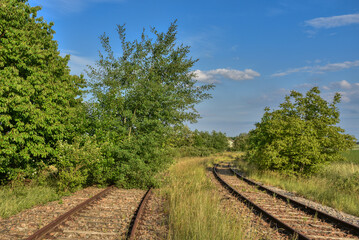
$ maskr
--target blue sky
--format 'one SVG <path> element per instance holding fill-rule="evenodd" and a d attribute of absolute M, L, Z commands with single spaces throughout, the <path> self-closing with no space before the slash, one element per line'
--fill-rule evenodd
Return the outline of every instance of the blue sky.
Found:
<path fill-rule="evenodd" d="M 215 83 L 216 87 L 212 92 L 213 98 L 198 105 L 197 109 L 202 117 L 197 124 L 191 125 L 192 129 L 211 131 L 213 130 L 225 132 L 230 137 L 254 128 L 254 123 L 259 122 L 266 106 L 275 109 L 293 89 L 304 93 L 314 86 L 318 86 L 322 92 L 322 97 L 330 101 L 335 92 L 342 93 L 342 101 L 339 105 L 341 116 L 340 126 L 348 133 L 359 137 L 359 0 L 256 0 L 216 1 L 120 0 L 29 0 L 31 6 L 39 5 L 44 8 L 38 14 L 47 20 L 54 22 L 55 38 L 59 44 L 59 49 L 62 54 L 71 54 L 71 60 L 69 65 L 73 74 L 80 74 L 87 65 L 93 65 L 101 49 L 98 37 L 106 31 L 113 46 L 120 54 L 120 47 L 116 31 L 116 24 L 126 23 L 128 39 L 137 39 L 144 28 L 156 27 L 158 31 L 166 31 L 173 20 L 178 19 L 178 42 L 191 46 L 191 57 L 200 59 L 193 68 L 199 81 Z"/>

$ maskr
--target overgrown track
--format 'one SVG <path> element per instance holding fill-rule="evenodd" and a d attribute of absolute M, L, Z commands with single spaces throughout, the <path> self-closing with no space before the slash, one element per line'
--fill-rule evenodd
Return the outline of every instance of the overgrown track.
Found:
<path fill-rule="evenodd" d="M 151 189 L 145 193 L 141 190 L 133 190 L 133 195 L 123 194 L 124 190 L 118 189 L 113 187 L 109 187 L 92 198 L 88 199 L 62 215 L 49 224 L 39 230 L 26 239 L 28 240 L 41 239 L 123 239 L 133 239 L 139 219 L 143 213 L 144 207 L 151 193 Z"/>
<path fill-rule="evenodd" d="M 221 166 L 221 168 L 214 166 L 213 172 L 217 179 L 235 196 L 244 202 L 267 220 L 272 222 L 277 228 L 282 229 L 293 236 L 297 236 L 298 239 L 331 239 L 336 240 L 359 239 L 359 228 L 356 226 L 325 214 L 302 204 L 294 201 L 284 196 L 274 192 L 243 177 L 233 169 L 230 169 L 229 166 Z"/>

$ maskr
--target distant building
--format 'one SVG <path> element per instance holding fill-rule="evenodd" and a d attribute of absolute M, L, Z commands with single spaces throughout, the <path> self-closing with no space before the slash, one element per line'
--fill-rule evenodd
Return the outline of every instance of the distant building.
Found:
<path fill-rule="evenodd" d="M 229 148 L 232 148 L 234 144 L 234 140 L 230 139 L 228 139 L 228 144 Z"/>

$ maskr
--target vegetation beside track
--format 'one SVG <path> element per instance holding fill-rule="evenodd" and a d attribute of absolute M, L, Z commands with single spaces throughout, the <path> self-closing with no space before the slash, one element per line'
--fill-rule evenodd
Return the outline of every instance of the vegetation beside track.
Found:
<path fill-rule="evenodd" d="M 317 174 L 308 177 L 298 176 L 289 176 L 273 171 L 260 171 L 254 166 L 243 160 L 243 154 L 238 154 L 236 164 L 248 177 L 266 184 L 279 187 L 288 191 L 293 192 L 312 200 L 359 217 L 359 151 L 355 150 L 351 150 L 342 154 L 347 159 L 343 161 L 333 162 L 324 166 Z"/>
<path fill-rule="evenodd" d="M 0 187 L 0 218 L 6 218 L 17 213 L 30 208 L 36 205 L 43 204 L 47 202 L 58 200 L 62 196 L 57 192 L 55 188 L 49 186 L 29 185 L 20 185 L 11 187 L 9 186 L 4 186 Z"/>
<path fill-rule="evenodd" d="M 206 174 L 206 168 L 210 167 L 214 160 L 214 157 L 193 157 L 191 158 L 182 158 L 177 160 L 177 163 L 170 168 L 165 179 L 165 183 L 161 191 L 168 199 L 168 206 L 170 234 L 169 239 L 227 239 L 258 239 L 255 234 L 250 236 L 243 234 L 256 231 L 247 231 L 250 227 L 246 216 L 235 217 L 233 213 L 226 212 L 221 208 L 220 197 L 215 191 L 215 187 Z"/>

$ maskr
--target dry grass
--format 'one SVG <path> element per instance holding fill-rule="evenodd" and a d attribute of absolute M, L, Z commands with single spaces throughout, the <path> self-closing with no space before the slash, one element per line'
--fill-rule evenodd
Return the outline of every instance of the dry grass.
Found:
<path fill-rule="evenodd" d="M 170 232 L 169 239 L 201 239 L 205 240 L 212 239 L 221 239 L 225 240 L 236 239 L 259 239 L 255 236 L 244 236 L 246 231 L 250 224 L 245 216 L 233 216 L 233 214 L 226 214 L 221 206 L 220 202 L 219 195 L 215 194 L 215 187 L 206 174 L 206 168 L 213 162 L 214 158 L 183 158 L 178 160 L 176 164 L 171 167 L 166 178 L 166 183 L 160 191 L 168 197 L 168 205 Z M 217 157 L 219 160 L 221 157 Z"/>

